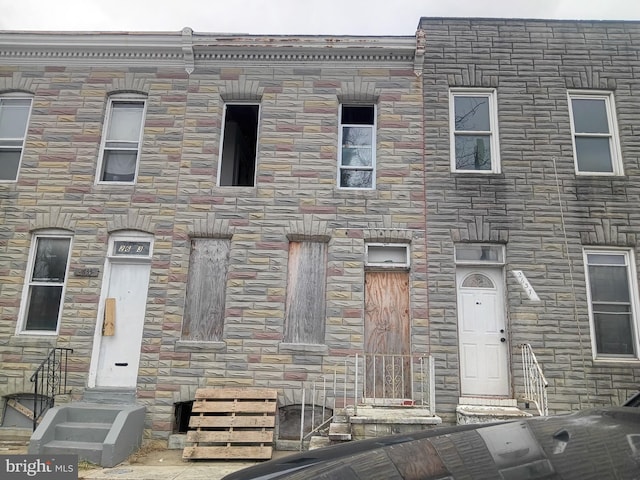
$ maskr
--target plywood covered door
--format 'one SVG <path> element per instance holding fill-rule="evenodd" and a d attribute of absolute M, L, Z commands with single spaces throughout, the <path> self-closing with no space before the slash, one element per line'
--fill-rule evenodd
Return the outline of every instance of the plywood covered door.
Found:
<path fill-rule="evenodd" d="M 405 399 L 411 397 L 410 352 L 409 281 L 409 272 L 398 272 L 368 271 L 365 280 L 365 353 L 367 357 L 365 364 L 366 397 L 378 399 Z"/>

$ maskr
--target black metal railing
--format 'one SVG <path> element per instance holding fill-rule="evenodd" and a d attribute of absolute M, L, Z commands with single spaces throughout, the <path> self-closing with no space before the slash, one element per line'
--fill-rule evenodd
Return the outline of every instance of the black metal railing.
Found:
<path fill-rule="evenodd" d="M 30 382 L 34 383 L 33 430 L 37 428 L 37 423 L 41 416 L 50 408 L 54 406 L 56 395 L 67 394 L 67 376 L 68 354 L 73 353 L 73 349 L 57 347 L 50 351 L 48 356 L 39 366 L 30 378 Z"/>

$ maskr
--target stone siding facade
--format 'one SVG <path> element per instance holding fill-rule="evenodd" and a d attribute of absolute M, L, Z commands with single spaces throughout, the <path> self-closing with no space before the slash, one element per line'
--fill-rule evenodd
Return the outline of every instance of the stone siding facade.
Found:
<path fill-rule="evenodd" d="M 596 246 L 630 248 L 639 259 L 637 202 L 640 194 L 640 141 L 637 134 L 640 91 L 638 46 L 640 42 L 640 24 L 633 22 L 604 22 L 495 19 L 450 19 L 422 18 L 419 26 L 426 34 L 424 73 L 425 117 L 425 159 L 427 203 L 427 244 L 430 338 L 432 351 L 436 359 L 438 411 L 442 413 L 453 411 L 460 395 L 454 245 L 458 243 L 479 242 L 505 245 L 506 313 L 514 398 L 522 394 L 523 382 L 519 344 L 531 344 L 547 379 L 550 412 L 566 412 L 592 405 L 618 405 L 639 388 L 640 364 L 636 361 L 593 361 L 582 248 Z M 453 87 L 494 88 L 497 95 L 501 172 L 494 174 L 451 173 L 449 91 Z M 574 164 L 568 93 L 570 89 L 606 91 L 614 95 L 624 170 L 624 176 L 577 176 Z M 529 299 L 510 271 L 522 269 L 540 298 L 539 302 Z"/>
<path fill-rule="evenodd" d="M 356 48 L 331 48 L 344 38 L 309 39 L 217 38 L 200 37 L 187 31 L 158 42 L 167 53 L 155 54 L 142 35 L 125 40 L 127 54 L 109 54 L 108 46 L 91 53 L 88 36 L 76 35 L 73 58 L 60 46 L 55 54 L 41 53 L 67 39 L 62 35 L 35 37 L 36 60 L 29 60 L 18 34 L 1 37 L 4 50 L 21 52 L 0 60 L 0 93 L 20 91 L 32 94 L 33 104 L 18 182 L 0 183 L 0 291 L 0 396 L 31 391 L 29 376 L 52 347 L 72 347 L 70 380 L 74 398 L 79 398 L 87 384 L 109 235 L 126 229 L 152 233 L 155 239 L 137 390 L 138 402 L 147 406 L 147 428 L 155 437 L 167 437 L 174 428 L 174 403 L 193 399 L 197 386 L 266 386 L 280 389 L 280 405 L 299 403 L 301 381 L 314 379 L 344 355 L 363 351 L 364 242 L 398 242 L 411 244 L 410 298 L 413 351 L 428 352 L 424 198 L 422 82 L 414 67 L 415 37 L 358 39 Z M 59 334 L 50 336 L 18 335 L 16 329 L 32 234 L 42 228 L 64 229 L 73 235 L 71 261 Z M 329 238 L 328 252 L 325 344 L 282 348 L 287 275 L 288 244 L 290 239 Z M 192 237 L 230 238 L 231 247 L 223 341 L 195 342 L 180 339 Z M 135 185 L 96 184 L 95 175 L 108 95 L 120 91 L 146 94 L 147 106 L 138 178 Z M 372 190 L 337 189 L 338 115 L 340 102 L 375 102 L 377 110 L 376 188 Z M 250 100 L 260 104 L 256 187 L 217 187 L 216 182 L 225 102 Z M 77 272 L 86 268 L 98 269 L 98 277 L 85 277 Z M 111 39 L 98 36 L 97 44 Z"/>

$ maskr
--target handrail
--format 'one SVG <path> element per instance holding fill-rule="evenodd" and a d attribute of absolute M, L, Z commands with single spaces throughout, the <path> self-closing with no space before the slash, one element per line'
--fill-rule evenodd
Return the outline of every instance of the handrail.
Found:
<path fill-rule="evenodd" d="M 54 406 L 56 395 L 69 393 L 66 391 L 67 385 L 67 373 L 68 357 L 69 353 L 73 353 L 73 349 L 69 348 L 56 347 L 50 351 L 48 355 L 41 363 L 29 379 L 34 385 L 33 430 L 35 431 L 39 419 L 48 409 Z"/>
<path fill-rule="evenodd" d="M 548 416 L 548 412 L 547 391 L 548 383 L 544 375 L 530 344 L 521 344 L 522 359 L 525 391 L 523 400 L 534 403 L 540 416 Z"/>
<path fill-rule="evenodd" d="M 431 414 L 435 416 L 435 370 L 433 358 L 425 354 L 402 355 L 391 354 L 383 355 L 356 354 L 347 356 L 333 365 L 333 371 L 324 374 L 313 380 L 302 382 L 301 397 L 300 440 L 300 449 L 304 449 L 304 441 L 315 433 L 323 429 L 338 415 L 336 411 L 342 410 L 346 416 L 358 416 L 358 405 L 367 404 L 389 406 L 411 406 L 428 408 Z M 305 435 L 305 409 L 311 407 L 311 424 L 308 431 Z M 316 407 L 321 408 L 322 420 L 317 422 L 315 418 Z M 324 414 L 327 408 L 331 410 L 330 415 Z"/>

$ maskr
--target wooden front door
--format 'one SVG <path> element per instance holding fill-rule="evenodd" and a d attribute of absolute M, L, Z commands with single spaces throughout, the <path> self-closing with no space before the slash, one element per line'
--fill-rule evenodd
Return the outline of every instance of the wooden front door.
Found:
<path fill-rule="evenodd" d="M 411 399 L 410 329 L 409 312 L 409 272 L 389 272 L 371 271 L 366 273 L 364 341 L 366 359 L 365 364 L 365 397 L 375 399 Z"/>

